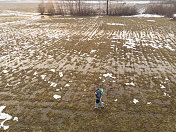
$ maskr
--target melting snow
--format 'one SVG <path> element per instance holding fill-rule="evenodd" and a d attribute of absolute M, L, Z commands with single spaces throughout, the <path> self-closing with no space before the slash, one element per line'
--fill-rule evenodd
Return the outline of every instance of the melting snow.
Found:
<path fill-rule="evenodd" d="M 62 77 L 63 77 L 63 73 L 61 72 L 59 72 L 59 76 Z"/>
<path fill-rule="evenodd" d="M 46 76 L 47 75 L 41 75 L 41 78 L 44 80 Z"/>
<path fill-rule="evenodd" d="M 60 99 L 62 97 L 59 95 L 54 95 L 53 97 L 56 99 Z"/>
<path fill-rule="evenodd" d="M 130 38 L 128 38 L 127 40 L 126 38 L 126 43 L 123 44 L 123 46 L 126 46 L 128 48 L 134 48 L 136 45 L 134 40 Z"/>
<path fill-rule="evenodd" d="M 55 72 L 57 71 L 55 69 L 51 69 L 48 71 Z"/>
<path fill-rule="evenodd" d="M 160 84 L 161 89 L 167 88 L 164 86 L 164 85 Z"/>
<path fill-rule="evenodd" d="M 1 122 L 0 127 L 1 129 L 1 127 L 5 130 L 6 130 L 10 127 L 9 126 L 5 126 L 4 123 L 7 121 L 12 119 L 12 116 L 9 115 L 5 113 L 2 113 L 2 111 L 7 107 L 5 106 L 0 106 L 0 120 L 5 120 Z"/>
<path fill-rule="evenodd" d="M 0 57 L 0 61 L 5 59 L 5 58 L 9 57 L 9 55 L 5 55 L 5 56 Z"/>
<path fill-rule="evenodd" d="M 91 50 L 90 54 L 91 53 L 93 53 L 97 51 L 95 50 Z"/>
<path fill-rule="evenodd" d="M 56 89 L 56 91 L 58 91 L 62 90 L 62 86 L 60 89 Z"/>
<path fill-rule="evenodd" d="M 132 82 L 130 83 L 124 83 L 128 86 L 134 86 L 136 85 Z"/>
<path fill-rule="evenodd" d="M 56 87 L 57 85 L 57 83 L 51 82 L 51 85 L 49 86 Z"/>
<path fill-rule="evenodd" d="M 170 79 L 167 78 L 164 80 L 168 81 Z"/>
<path fill-rule="evenodd" d="M 1 71 L 6 74 L 7 73 L 9 72 L 6 70 Z"/>
<path fill-rule="evenodd" d="M 135 104 L 139 102 L 137 99 L 133 99 L 133 103 L 135 103 Z"/>
<path fill-rule="evenodd" d="M 33 78 L 31 79 L 33 80 L 37 78 L 35 77 Z"/>
<path fill-rule="evenodd" d="M 91 56 L 86 53 L 83 54 L 79 56 L 82 56 L 80 57 L 85 56 Z"/>
<path fill-rule="evenodd" d="M 38 75 L 38 73 L 36 72 L 32 75 Z"/>
<path fill-rule="evenodd" d="M 166 96 L 170 97 L 170 95 L 164 92 L 164 96 Z"/>
<path fill-rule="evenodd" d="M 107 25 L 111 25 L 120 26 L 124 26 L 124 24 L 116 23 L 107 23 Z"/>
<path fill-rule="evenodd" d="M 146 21 L 153 22 L 157 22 L 154 20 L 148 20 Z"/>
<path fill-rule="evenodd" d="M 165 17 L 160 15 L 147 14 L 138 14 L 140 15 L 127 16 L 121 16 L 124 17 L 145 17 L 149 18 L 154 17 L 160 18 L 161 17 Z"/>
<path fill-rule="evenodd" d="M 172 51 L 175 51 L 175 49 L 174 49 L 168 45 L 164 46 L 164 47 Z"/>
<path fill-rule="evenodd" d="M 7 86 L 16 86 L 22 82 L 19 82 L 13 85 L 9 85 L 11 84 L 7 83 Z"/>
<path fill-rule="evenodd" d="M 49 27 L 49 25 L 42 25 L 39 27 Z"/>
<path fill-rule="evenodd" d="M 18 121 L 18 117 L 14 117 L 13 121 Z"/>
<path fill-rule="evenodd" d="M 69 87 L 71 85 L 67 84 L 66 83 L 65 87 Z"/>
<path fill-rule="evenodd" d="M 112 79 L 112 73 L 106 73 L 108 74 L 103 74 L 104 77 L 111 77 Z"/>
<path fill-rule="evenodd" d="M 57 34 L 51 35 L 53 34 L 47 34 L 45 35 L 51 39 L 54 38 L 59 39 L 60 36 Z"/>

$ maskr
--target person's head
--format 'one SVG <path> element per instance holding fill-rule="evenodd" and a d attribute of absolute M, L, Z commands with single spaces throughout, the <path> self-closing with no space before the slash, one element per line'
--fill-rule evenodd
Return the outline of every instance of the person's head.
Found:
<path fill-rule="evenodd" d="M 97 91 L 99 88 L 96 88 Z"/>

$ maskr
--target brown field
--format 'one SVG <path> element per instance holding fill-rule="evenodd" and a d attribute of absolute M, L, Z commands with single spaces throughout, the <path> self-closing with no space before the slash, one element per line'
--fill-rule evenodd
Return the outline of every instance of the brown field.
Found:
<path fill-rule="evenodd" d="M 31 132 L 32 131 L 37 132 L 76 131 L 103 131 L 107 132 L 112 131 L 176 131 L 176 98 L 176 22 L 166 18 L 147 18 L 125 17 L 110 17 L 106 16 L 88 17 L 54 16 L 50 17 L 46 16 L 42 17 L 29 10 L 26 12 L 4 11 L 5 7 L 0 6 L 0 91 L 0 106 L 7 106 L 3 111 L 13 117 L 18 117 L 18 121 L 9 120 L 4 123 L 10 128 L 6 131 L 14 132 L 19 131 Z M 96 86 L 104 89 L 104 94 L 102 99 L 105 105 L 105 109 L 94 110 L 94 105 L 95 99 L 94 94 Z M 60 95 L 61 99 L 55 99 L 53 95 Z M 135 99 L 139 101 L 135 105 Z M 0 127 L 0 132 L 4 129 Z"/>

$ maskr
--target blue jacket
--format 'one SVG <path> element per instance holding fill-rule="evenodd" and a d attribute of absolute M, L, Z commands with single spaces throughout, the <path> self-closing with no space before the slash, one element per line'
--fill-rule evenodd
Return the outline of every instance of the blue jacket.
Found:
<path fill-rule="evenodd" d="M 96 96 L 96 97 L 99 101 L 101 97 L 101 91 L 99 89 L 95 92 L 97 93 Z"/>

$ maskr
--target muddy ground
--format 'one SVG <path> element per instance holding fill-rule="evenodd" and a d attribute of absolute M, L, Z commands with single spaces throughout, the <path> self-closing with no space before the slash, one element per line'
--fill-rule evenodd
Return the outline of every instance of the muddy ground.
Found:
<path fill-rule="evenodd" d="M 35 14 L 5 10 L 0 10 L 0 21 L 0 106 L 6 106 L 3 112 L 10 115 L 14 118 L 7 121 L 3 124 L 10 127 L 5 131 L 15 132 L 18 131 L 32 132 L 45 131 L 111 131 L 175 131 L 176 127 L 176 81 L 176 23 L 166 18 L 147 18 L 125 17 L 110 17 L 106 16 L 94 17 L 78 17 L 64 16 L 42 17 Z M 94 110 L 95 99 L 94 94 L 96 86 L 104 89 L 103 101 L 105 108 L 103 109 Z M 16 116 L 18 120 L 13 120 Z M 0 131 L 4 131 L 1 126 Z"/>

